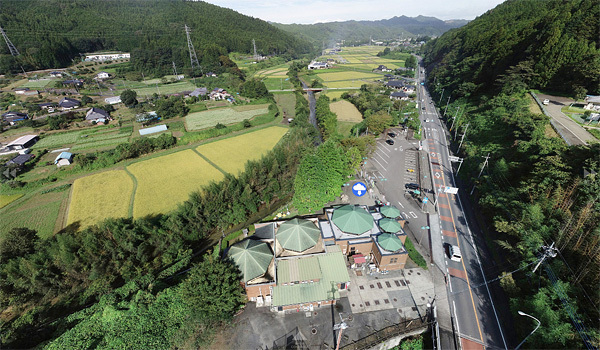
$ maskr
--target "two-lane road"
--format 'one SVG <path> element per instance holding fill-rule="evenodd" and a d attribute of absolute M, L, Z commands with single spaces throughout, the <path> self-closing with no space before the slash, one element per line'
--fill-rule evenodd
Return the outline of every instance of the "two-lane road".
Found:
<path fill-rule="evenodd" d="M 495 348 L 504 349 L 508 347 L 498 319 L 494 303 L 488 290 L 481 263 L 459 196 L 445 192 L 446 187 L 456 187 L 446 137 L 446 133 L 429 95 L 424 87 L 419 85 L 419 93 L 421 118 L 424 134 L 424 148 L 428 151 L 436 195 L 439 223 L 439 232 L 432 232 L 432 241 L 436 240 L 444 246 L 446 253 L 450 245 L 459 247 L 463 258 L 459 261 L 452 261 L 447 254 L 443 259 L 448 277 L 449 301 L 456 320 L 456 329 L 458 333 L 462 348 L 468 349 Z"/>

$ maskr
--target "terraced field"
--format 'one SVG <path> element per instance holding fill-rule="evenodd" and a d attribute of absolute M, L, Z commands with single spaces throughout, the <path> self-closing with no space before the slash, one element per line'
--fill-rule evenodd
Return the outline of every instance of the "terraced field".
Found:
<path fill-rule="evenodd" d="M 32 196 L 20 203 L 15 203 L 16 205 L 6 206 L 0 213 L 0 234 L 16 227 L 25 227 L 36 230 L 39 236 L 45 238 L 51 236 L 54 232 L 62 201 L 67 199 L 68 195 L 68 191 L 62 191 L 58 192 L 52 192 Z"/>
<path fill-rule="evenodd" d="M 330 104 L 330 110 L 335 113 L 336 113 L 338 122 L 339 121 L 353 122 L 356 123 L 363 121 L 362 115 L 358 109 L 351 103 L 345 100 L 341 100 Z"/>
<path fill-rule="evenodd" d="M 215 126 L 219 123 L 226 125 L 243 121 L 245 119 L 251 119 L 256 116 L 268 113 L 268 104 L 263 104 L 259 105 L 251 105 L 222 108 L 213 109 L 211 110 L 192 113 L 185 117 L 186 120 L 187 130 L 191 131 L 204 129 Z"/>

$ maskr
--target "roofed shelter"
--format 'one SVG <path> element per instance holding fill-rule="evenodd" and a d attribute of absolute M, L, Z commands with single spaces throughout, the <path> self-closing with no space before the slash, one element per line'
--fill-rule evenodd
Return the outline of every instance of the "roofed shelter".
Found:
<path fill-rule="evenodd" d="M 279 243 L 284 249 L 291 250 L 297 252 L 302 252 L 316 245 L 320 237 L 320 231 L 313 222 L 305 219 L 298 219 L 296 218 L 282 223 L 277 232 L 276 236 Z"/>
<path fill-rule="evenodd" d="M 268 244 L 255 240 L 247 239 L 230 247 L 228 254 L 228 256 L 232 258 L 239 268 L 242 273 L 244 283 L 248 282 L 258 277 L 263 276 L 266 272 L 273 259 L 273 254 Z"/>

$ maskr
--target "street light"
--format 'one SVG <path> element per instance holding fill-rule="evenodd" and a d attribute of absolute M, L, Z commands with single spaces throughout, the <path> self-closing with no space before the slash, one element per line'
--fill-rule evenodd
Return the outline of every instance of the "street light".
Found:
<path fill-rule="evenodd" d="M 538 323 L 535 329 L 514 349 L 517 350 L 518 350 L 527 339 L 529 337 L 538 329 L 541 324 L 541 322 L 536 318 L 532 316 L 521 311 L 518 311 L 518 314 L 522 316 L 526 316 L 531 318 L 535 320 Z"/>

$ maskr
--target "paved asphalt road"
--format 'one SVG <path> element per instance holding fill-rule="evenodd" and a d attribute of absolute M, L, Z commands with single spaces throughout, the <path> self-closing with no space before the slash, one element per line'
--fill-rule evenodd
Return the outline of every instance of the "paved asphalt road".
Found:
<path fill-rule="evenodd" d="M 431 233 L 434 248 L 441 239 L 443 247 L 436 257 L 444 256 L 444 262 L 448 279 L 449 301 L 456 320 L 456 327 L 463 348 L 493 348 L 504 349 L 509 347 L 500 326 L 497 311 L 487 286 L 483 272 L 482 263 L 472 235 L 480 232 L 473 233 L 469 227 L 460 198 L 456 195 L 444 192 L 445 187 L 456 187 L 446 137 L 446 133 L 429 95 L 424 86 L 418 85 L 419 93 L 421 117 L 425 138 L 423 143 L 425 149 L 429 154 L 430 161 L 437 198 L 439 230 Z M 458 262 L 449 259 L 446 253 L 449 245 L 458 246 L 462 253 L 462 259 Z"/>
<path fill-rule="evenodd" d="M 545 108 L 555 122 L 555 125 L 561 135 L 569 145 L 579 145 L 586 144 L 591 141 L 597 141 L 590 133 L 562 112 L 561 108 L 575 102 L 574 100 L 566 97 L 554 96 L 542 94 L 538 94 L 537 97 L 542 101 L 547 98 L 550 102 Z"/>

